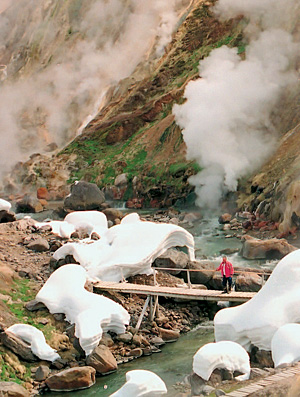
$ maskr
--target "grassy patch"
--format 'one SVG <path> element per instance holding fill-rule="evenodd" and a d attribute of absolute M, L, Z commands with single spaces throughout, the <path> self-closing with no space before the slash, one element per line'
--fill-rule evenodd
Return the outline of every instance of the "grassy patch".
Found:
<path fill-rule="evenodd" d="M 12 303 L 4 300 L 4 302 L 11 313 L 17 318 L 20 323 L 28 324 L 34 326 L 39 329 L 42 330 L 45 336 L 46 340 L 49 340 L 52 332 L 54 329 L 53 325 L 47 324 L 46 325 L 39 323 L 38 319 L 41 315 L 40 312 L 31 312 L 26 309 L 24 305 L 27 302 L 34 299 L 36 295 L 36 293 L 33 288 L 33 282 L 27 279 L 20 279 L 15 281 L 13 287 L 10 292 L 2 292 L 11 297 Z"/>

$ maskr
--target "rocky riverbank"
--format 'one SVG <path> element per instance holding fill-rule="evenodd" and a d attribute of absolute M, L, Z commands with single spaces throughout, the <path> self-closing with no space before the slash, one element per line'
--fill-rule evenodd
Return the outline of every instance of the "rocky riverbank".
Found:
<path fill-rule="evenodd" d="M 59 264 L 51 258 L 54 251 L 68 241 L 76 241 L 86 237 L 84 230 L 80 230 L 68 240 L 54 235 L 48 226 L 38 230 L 32 218 L 0 223 L 0 256 L 1 276 L 0 280 L 1 330 L 1 359 L 2 371 L 1 380 L 21 383 L 32 394 L 41 393 L 47 390 L 72 389 L 91 386 L 95 380 L 95 376 L 101 376 L 117 370 L 118 366 L 137 358 L 159 352 L 165 343 L 175 341 L 183 334 L 202 322 L 212 319 L 218 307 L 214 304 L 196 302 L 176 301 L 160 298 L 158 315 L 152 320 L 148 308 L 138 333 L 136 326 L 146 298 L 138 295 L 111 293 L 106 296 L 119 303 L 130 313 L 131 321 L 123 335 L 105 334 L 99 345 L 87 359 L 74 334 L 74 327 L 67 322 L 62 314 L 51 315 L 44 306 L 34 301 L 35 295 Z M 270 249 L 266 241 L 271 241 L 279 232 L 272 224 L 260 223 L 250 214 L 234 217 L 224 214 L 219 221 L 228 237 L 237 236 L 245 240 L 244 247 L 249 241 L 257 243 L 254 252 L 262 255 L 277 248 L 278 257 L 285 255 L 285 249 L 296 249 L 286 242 Z M 39 360 L 35 357 L 28 361 L 28 347 L 15 338 L 7 337 L 3 331 L 14 323 L 23 323 L 32 325 L 42 330 L 49 345 L 58 351 L 61 358 L 51 363 Z M 203 268 L 203 273 L 198 273 L 198 278 L 191 280 L 197 284 L 206 284 L 205 288 L 221 288 L 219 277 L 214 274 L 215 264 L 204 259 L 193 263 L 187 261 L 183 253 L 176 251 L 163 256 L 155 262 L 155 266 L 174 267 L 173 273 L 178 273 L 176 267 Z M 173 209 L 144 216 L 148 220 L 185 225 L 191 225 L 200 215 L 192 213 L 181 213 Z M 236 285 L 241 290 L 260 289 L 262 279 L 255 274 L 246 277 L 243 273 L 238 276 Z M 162 271 L 157 271 L 156 280 L 160 285 L 174 286 L 186 284 L 183 279 Z M 273 364 L 269 353 L 253 351 L 251 358 L 255 366 L 271 368 Z M 229 376 L 230 385 L 234 385 L 234 379 L 226 372 L 217 371 L 209 382 L 212 387 L 225 386 Z M 107 208 L 105 212 L 111 225 L 118 223 L 123 215 L 120 211 Z M 130 282 L 137 283 L 154 284 L 153 276 L 138 275 L 130 278 Z M 188 385 L 181 385 L 185 393 L 196 392 L 194 377 L 188 379 Z M 82 375 L 82 384 L 71 384 L 75 373 Z M 253 371 L 253 376 L 262 376 L 269 373 L 270 369 L 263 372 Z M 93 291 L 93 285 L 87 282 L 86 289 Z M 65 258 L 64 263 L 72 263 L 74 258 Z M 57 374 L 63 374 L 65 378 L 57 378 Z M 254 236 L 265 237 L 264 241 Z M 265 242 L 261 248 L 261 241 Z"/>

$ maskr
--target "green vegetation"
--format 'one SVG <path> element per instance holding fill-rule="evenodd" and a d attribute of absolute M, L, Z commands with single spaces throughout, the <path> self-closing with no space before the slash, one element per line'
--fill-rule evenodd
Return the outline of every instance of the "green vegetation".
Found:
<path fill-rule="evenodd" d="M 28 311 L 24 306 L 25 303 L 35 298 L 36 293 L 33 289 L 33 283 L 29 280 L 24 278 L 15 281 L 12 289 L 8 292 L 4 291 L 0 291 L 0 292 L 11 297 L 12 303 L 8 301 L 3 300 L 10 312 L 22 323 L 31 325 L 43 331 L 45 338 L 49 340 L 54 327 L 48 324 L 45 325 L 38 322 L 38 313 Z"/>
<path fill-rule="evenodd" d="M 181 87 L 199 75 L 199 62 L 213 50 L 222 46 L 237 47 L 237 53 L 242 55 L 245 51 L 245 44 L 243 36 L 243 30 L 247 22 L 242 19 L 232 20 L 223 24 L 217 21 L 207 6 L 201 6 L 183 21 L 179 30 L 174 39 L 172 48 L 149 79 L 136 83 L 130 94 L 112 101 L 109 110 L 110 117 L 106 119 L 95 121 L 87 127 L 86 133 L 78 137 L 60 153 L 77 153 L 76 168 L 72 171 L 69 182 L 83 179 L 96 184 L 101 188 L 114 183 L 115 177 L 121 173 L 128 173 L 129 186 L 125 195 L 125 199 L 134 193 L 131 182 L 134 176 L 138 176 L 142 182 L 144 191 L 154 186 L 166 186 L 180 193 L 190 189 L 187 182 L 188 177 L 200 171 L 200 167 L 196 163 L 184 161 L 185 144 L 179 128 L 174 122 L 170 125 L 166 123 L 166 128 L 157 136 L 156 131 L 161 130 L 161 123 L 171 114 L 174 103 L 184 103 L 184 92 Z M 80 10 L 74 1 L 73 17 Z M 151 151 L 147 149 L 148 139 L 150 143 Z M 152 127 L 153 135 L 147 133 Z"/>

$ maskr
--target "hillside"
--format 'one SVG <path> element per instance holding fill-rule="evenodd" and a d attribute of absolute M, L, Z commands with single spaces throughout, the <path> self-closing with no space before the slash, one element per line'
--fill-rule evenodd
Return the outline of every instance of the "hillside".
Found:
<path fill-rule="evenodd" d="M 197 174 L 201 169 L 195 160 L 197 156 L 187 156 L 187 148 L 182 132 L 172 111 L 174 104 L 185 104 L 185 89 L 190 81 L 199 79 L 199 62 L 207 57 L 212 50 L 223 46 L 236 47 L 241 60 L 245 59 L 245 49 L 248 43 L 251 18 L 241 14 L 232 18 L 218 19 L 212 9 L 215 1 L 194 0 L 190 2 L 182 2 L 176 27 L 171 40 L 160 56 L 154 55 L 154 47 L 148 51 L 148 56 L 136 65 L 129 76 L 114 82 L 110 79 L 97 102 L 98 111 L 89 117 L 90 121 L 80 129 L 81 133 L 65 146 L 49 140 L 51 156 L 33 150 L 30 159 L 17 164 L 3 184 L 6 192 L 16 194 L 33 191 L 42 186 L 47 187 L 53 199 L 62 199 L 68 192 L 68 184 L 81 179 L 95 183 L 106 192 L 108 197 L 129 202 L 131 206 L 157 207 L 192 203 L 195 199 L 195 187 L 189 183 L 189 176 Z M 237 175 L 239 181 L 236 195 L 237 207 L 243 210 L 259 211 L 263 216 L 281 222 L 286 204 L 286 192 L 290 184 L 298 178 L 298 155 L 296 143 L 299 133 L 299 83 L 294 83 L 280 92 L 280 99 L 273 104 L 271 119 L 277 136 L 282 136 L 275 154 L 267 148 L 261 158 L 253 152 L 254 159 L 246 171 Z M 51 45 L 45 48 L 39 44 L 38 57 L 44 65 L 46 57 L 51 64 L 53 58 L 62 57 L 66 42 L 75 48 L 77 37 L 73 25 L 83 12 L 81 2 L 67 1 L 65 8 L 59 6 L 47 12 L 61 20 L 66 18 L 64 11 L 68 10 L 68 19 L 58 41 L 52 40 Z M 32 74 L 39 66 L 30 55 L 18 73 L 24 75 Z M 290 28 L 295 39 L 299 41 L 299 24 L 293 23 Z M 67 136 L 74 136 L 74 125 L 80 126 L 79 118 L 73 118 L 75 124 L 66 131 Z M 226 188 L 223 192 L 223 199 L 228 199 Z M 286 231 L 291 226 L 290 222 L 282 228 Z M 300 60 L 296 60 L 295 71 Z M 271 153 L 270 161 L 266 156 Z M 264 148 L 256 148 L 263 152 Z M 289 1 L 289 5 L 296 2 Z"/>

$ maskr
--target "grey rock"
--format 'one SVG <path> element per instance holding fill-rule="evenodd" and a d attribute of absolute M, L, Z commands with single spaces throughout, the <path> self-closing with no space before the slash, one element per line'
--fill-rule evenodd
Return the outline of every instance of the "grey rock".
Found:
<path fill-rule="evenodd" d="M 71 187 L 71 191 L 70 195 L 65 198 L 64 203 L 64 208 L 73 210 L 77 211 L 82 210 L 93 210 L 100 209 L 103 202 L 105 202 L 105 197 L 103 193 L 96 184 L 91 183 L 83 181 L 79 181 L 74 183 Z"/>

